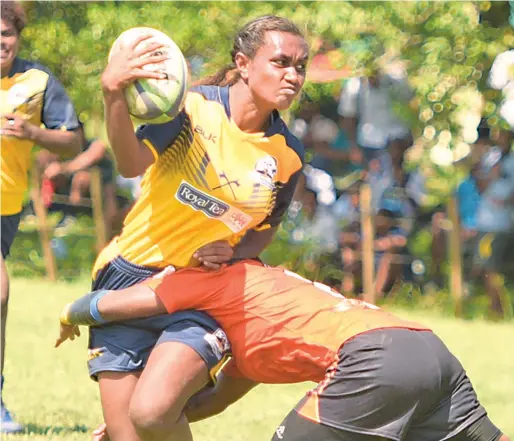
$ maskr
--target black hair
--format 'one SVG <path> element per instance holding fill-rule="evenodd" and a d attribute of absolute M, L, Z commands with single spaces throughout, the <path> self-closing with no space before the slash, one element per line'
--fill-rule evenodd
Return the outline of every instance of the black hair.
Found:
<path fill-rule="evenodd" d="M 12 1 L 2 0 L 0 3 L 1 4 L 0 15 L 1 19 L 8 22 L 14 26 L 19 36 L 24 28 L 27 22 L 25 13 L 22 7 L 18 2 Z"/>
<path fill-rule="evenodd" d="M 214 74 L 201 80 L 196 83 L 198 85 L 214 85 L 225 86 L 234 84 L 239 80 L 240 75 L 235 63 L 235 58 L 238 53 L 244 53 L 248 58 L 253 59 L 258 49 L 262 47 L 265 43 L 265 37 L 268 32 L 277 31 L 304 37 L 299 28 L 289 19 L 272 15 L 268 15 L 259 17 L 249 22 L 239 30 L 235 37 L 231 54 L 232 62 L 224 67 Z"/>

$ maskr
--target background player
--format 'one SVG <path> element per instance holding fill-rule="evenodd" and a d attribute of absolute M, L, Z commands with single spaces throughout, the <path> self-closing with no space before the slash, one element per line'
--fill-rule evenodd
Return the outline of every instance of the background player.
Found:
<path fill-rule="evenodd" d="M 0 112 L 1 134 L 1 279 L 1 355 L 0 368 L 3 375 L 6 324 L 9 294 L 9 280 L 5 260 L 8 255 L 19 225 L 23 198 L 28 186 L 28 173 L 31 163 L 31 151 L 35 144 L 61 156 L 72 156 L 79 153 L 83 142 L 78 120 L 72 105 L 61 84 L 44 66 L 18 57 L 21 41 L 21 34 L 27 22 L 21 4 L 9 1 L 1 1 L 1 89 Z M 14 421 L 2 401 L 1 410 L 2 421 L 1 431 L 5 433 L 22 431 L 22 426 Z"/>

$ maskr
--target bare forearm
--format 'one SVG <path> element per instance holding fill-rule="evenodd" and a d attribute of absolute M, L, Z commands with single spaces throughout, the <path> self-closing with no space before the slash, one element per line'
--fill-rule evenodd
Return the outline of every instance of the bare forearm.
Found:
<path fill-rule="evenodd" d="M 84 152 L 73 159 L 65 163 L 64 166 L 66 172 L 71 174 L 91 167 L 98 163 L 102 159 L 105 154 L 105 144 L 100 141 L 96 141 Z"/>
<path fill-rule="evenodd" d="M 153 155 L 149 148 L 139 141 L 134 132 L 133 125 L 128 110 L 127 104 L 122 91 L 104 91 L 105 113 L 107 133 L 109 141 L 115 156 L 119 173 L 127 178 L 139 176 L 153 163 L 154 159 Z"/>
<path fill-rule="evenodd" d="M 31 140 L 37 145 L 44 148 L 53 153 L 57 154 L 61 157 L 67 158 L 72 157 L 80 153 L 82 149 L 82 141 L 81 130 L 69 131 L 56 130 L 45 129 L 34 125 L 31 129 Z"/>

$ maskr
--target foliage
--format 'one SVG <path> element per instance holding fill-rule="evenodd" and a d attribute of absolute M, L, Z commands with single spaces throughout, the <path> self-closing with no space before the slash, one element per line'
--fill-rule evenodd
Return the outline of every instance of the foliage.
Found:
<path fill-rule="evenodd" d="M 58 349 L 53 348 L 58 326 L 58 316 L 62 306 L 89 290 L 89 278 L 84 278 L 72 283 L 50 283 L 45 281 L 14 278 L 11 282 L 11 294 L 7 334 L 8 338 L 5 372 L 6 380 L 2 397 L 19 421 L 27 425 L 29 433 L 13 436 L 1 436 L 4 441 L 89 441 L 91 431 L 102 419 L 96 383 L 88 379 L 86 366 L 87 350 L 87 332 L 82 328 L 83 334 L 76 342 L 68 342 Z M 417 313 L 394 309 L 402 317 L 423 322 L 434 329 L 462 362 L 492 420 L 512 437 L 514 433 L 514 406 L 511 398 L 514 393 L 512 345 L 513 325 L 484 322 L 480 320 L 469 322 L 439 316 L 429 309 Z M 314 383 L 293 385 L 275 385 L 259 386 L 241 401 L 219 416 L 193 425 L 195 440 L 256 441 L 270 439 L 273 432 L 287 413 Z"/>
<path fill-rule="evenodd" d="M 332 42 L 340 49 L 330 52 L 331 63 L 337 67 L 345 67 L 353 75 L 362 75 L 377 66 L 387 67 L 398 60 L 406 70 L 415 96 L 409 103 L 398 103 L 396 111 L 410 123 L 417 140 L 412 160 L 424 163 L 431 183 L 435 184 L 435 203 L 446 197 L 456 185 L 451 160 L 465 155 L 476 136 L 476 127 L 483 112 L 493 126 L 499 125 L 498 110 L 501 98 L 499 92 L 486 88 L 487 74 L 496 55 L 514 45 L 514 33 L 508 22 L 508 2 L 473 1 L 461 2 L 317 2 L 313 1 L 295 2 L 124 2 L 116 1 L 94 2 L 64 2 L 42 1 L 25 3 L 30 22 L 25 31 L 22 54 L 47 64 L 62 80 L 73 99 L 82 119 L 86 122 L 99 119 L 103 111 L 99 77 L 105 65 L 110 45 L 122 31 L 134 26 L 151 26 L 168 33 L 182 49 L 186 56 L 204 60 L 202 73 L 209 73 L 228 62 L 233 36 L 239 25 L 258 15 L 273 13 L 291 18 L 304 29 L 314 51 L 320 46 L 320 41 Z M 338 93 L 341 84 L 313 84 L 308 82 L 304 89 L 313 101 L 321 101 Z M 443 163 L 443 167 L 432 168 L 433 161 Z M 436 145 L 431 157 L 427 152 Z"/>
<path fill-rule="evenodd" d="M 23 54 L 42 61 L 58 74 L 74 98 L 81 111 L 89 114 L 102 111 L 99 89 L 99 75 L 106 61 L 110 45 L 123 30 L 135 26 L 152 26 L 170 34 L 187 56 L 199 55 L 209 62 L 205 69 L 210 70 L 230 61 L 228 56 L 236 26 L 260 14 L 273 13 L 291 18 L 305 30 L 310 42 L 314 45 L 318 38 L 338 43 L 342 48 L 332 58 L 335 65 L 348 66 L 358 73 L 364 68 L 398 58 L 406 61 L 409 75 L 416 94 L 412 110 L 405 113 L 420 130 L 429 121 L 438 130 L 452 127 L 451 113 L 460 105 L 452 101 L 452 96 L 460 87 L 483 88 L 485 77 L 494 57 L 514 43 L 513 29 L 479 23 L 480 12 L 491 8 L 490 2 L 238 2 L 106 2 L 70 3 L 72 2 L 39 2 L 27 4 L 30 23 L 25 32 Z"/>

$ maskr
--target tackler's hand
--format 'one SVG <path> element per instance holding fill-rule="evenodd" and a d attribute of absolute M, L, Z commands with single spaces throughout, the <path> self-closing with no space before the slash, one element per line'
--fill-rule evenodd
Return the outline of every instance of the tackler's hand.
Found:
<path fill-rule="evenodd" d="M 219 269 L 223 263 L 225 263 L 231 259 L 234 253 L 233 249 L 227 241 L 220 240 L 205 245 L 197 250 L 194 254 L 193 257 L 201 262 L 201 264 L 207 268 L 215 270 Z"/>
<path fill-rule="evenodd" d="M 64 341 L 68 340 L 68 339 L 73 341 L 75 338 L 80 336 L 80 331 L 78 326 L 74 325 L 69 325 L 61 323 L 60 322 L 60 327 L 59 336 L 56 341 L 55 346 L 56 348 L 60 346 Z"/>

